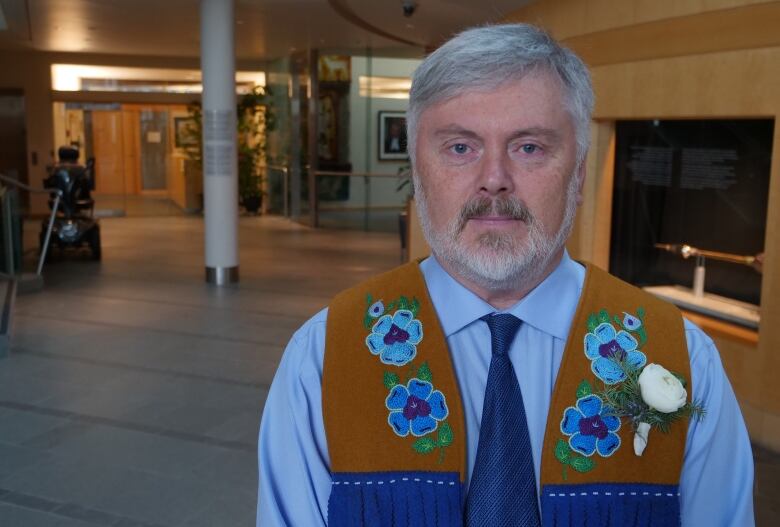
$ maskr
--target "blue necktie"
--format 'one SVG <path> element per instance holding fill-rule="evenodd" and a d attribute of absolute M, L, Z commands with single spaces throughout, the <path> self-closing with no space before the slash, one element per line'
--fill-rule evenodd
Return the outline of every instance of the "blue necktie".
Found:
<path fill-rule="evenodd" d="M 492 355 L 487 382 L 476 459 L 470 482 L 465 513 L 466 527 L 507 527 L 511 526 L 536 527 L 540 526 L 535 477 L 528 427 L 520 388 L 508 352 L 521 324 L 519 319 L 509 314 L 493 314 L 482 318 L 489 326 L 492 343 Z"/>

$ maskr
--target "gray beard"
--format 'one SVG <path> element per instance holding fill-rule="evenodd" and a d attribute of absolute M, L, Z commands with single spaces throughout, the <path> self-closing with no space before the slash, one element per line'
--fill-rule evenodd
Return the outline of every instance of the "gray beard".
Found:
<path fill-rule="evenodd" d="M 466 203 L 458 216 L 440 231 L 435 230 L 431 224 L 427 197 L 418 177 L 414 177 L 416 202 L 423 233 L 435 256 L 465 279 L 489 291 L 503 291 L 531 285 L 541 277 L 552 259 L 564 245 L 570 234 L 576 212 L 577 177 L 573 174 L 567 189 L 566 206 L 560 228 L 553 235 L 547 235 L 541 224 L 520 199 L 513 197 L 502 197 L 494 199 L 483 197 L 475 197 Z M 489 215 L 500 215 L 523 221 L 527 229 L 527 236 L 522 240 L 518 240 L 509 233 L 497 232 L 486 232 L 478 238 L 476 251 L 463 245 L 461 235 L 469 218 Z"/>

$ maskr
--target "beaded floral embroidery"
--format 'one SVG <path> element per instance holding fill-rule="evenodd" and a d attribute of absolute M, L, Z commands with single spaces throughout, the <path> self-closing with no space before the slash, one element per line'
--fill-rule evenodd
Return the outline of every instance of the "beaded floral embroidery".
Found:
<path fill-rule="evenodd" d="M 390 412 L 388 422 L 396 434 L 405 438 L 410 432 L 415 436 L 420 437 L 436 430 L 438 423 L 447 417 L 448 411 L 445 398 L 441 391 L 435 390 L 430 382 L 424 381 L 417 378 L 413 378 L 408 381 L 407 385 L 397 384 L 392 387 L 385 403 L 387 408 Z"/>
<path fill-rule="evenodd" d="M 587 322 L 588 330 L 584 338 L 584 354 L 591 362 L 591 370 L 603 384 L 603 390 L 595 392 L 589 380 L 582 380 L 577 389 L 575 405 L 565 409 L 559 428 L 565 439 L 559 439 L 555 447 L 555 457 L 563 466 L 563 480 L 567 479 L 567 466 L 579 472 L 588 472 L 596 467 L 595 454 L 605 458 L 612 456 L 622 445 L 618 433 L 624 418 L 636 434 L 640 433 L 643 443 L 638 450 L 635 437 L 635 454 L 640 455 L 647 443 L 647 430 L 642 431 L 641 427 L 655 427 L 666 433 L 676 420 L 684 418 L 702 418 L 705 409 L 699 403 L 685 403 L 683 390 L 677 405 L 670 412 L 662 412 L 650 407 L 641 391 L 639 378 L 647 363 L 647 356 L 639 349 L 647 343 L 647 335 L 644 328 L 645 309 L 639 308 L 636 315 L 624 312 L 622 317 L 615 315 L 611 318 L 605 309 L 590 315 Z M 683 378 L 675 374 L 682 386 L 686 384 Z"/>
<path fill-rule="evenodd" d="M 584 351 L 587 358 L 591 360 L 591 369 L 596 376 L 606 384 L 612 385 L 626 380 L 626 372 L 620 363 L 625 363 L 635 369 L 641 369 L 647 362 L 646 355 L 639 349 L 646 341 L 642 320 L 645 312 L 640 308 L 637 316 L 626 313 L 622 321 L 615 315 L 614 322 L 620 329 L 615 329 L 606 310 L 602 310 L 597 314 L 591 314 L 588 320 L 588 327 L 589 331 L 584 338 Z"/>
<path fill-rule="evenodd" d="M 420 305 L 416 298 L 410 301 L 404 296 L 386 306 L 381 300 L 373 302 L 370 294 L 367 298 L 369 305 L 364 320 L 364 325 L 372 330 L 366 339 L 366 344 L 370 352 L 375 355 L 379 355 L 381 361 L 386 364 L 401 366 L 410 362 L 416 356 L 417 348 L 423 337 L 423 328 L 421 322 L 415 318 Z M 390 314 L 395 307 L 395 313 Z"/>
<path fill-rule="evenodd" d="M 416 318 L 420 307 L 419 301 L 415 298 L 409 299 L 404 296 L 386 304 L 381 300 L 374 300 L 370 294 L 366 297 L 367 307 L 363 324 L 370 332 L 365 341 L 370 353 L 378 356 L 382 363 L 394 366 L 408 366 L 405 370 L 405 381 L 401 381 L 399 374 L 393 371 L 384 371 L 383 384 L 389 390 L 384 404 L 388 412 L 388 424 L 396 435 L 403 438 L 410 436 L 417 438 L 412 445 L 413 450 L 420 454 L 429 454 L 439 449 L 439 464 L 443 461 L 446 448 L 452 444 L 454 437 L 453 431 L 446 420 L 449 414 L 445 395 L 434 387 L 432 373 L 426 361 L 417 366 L 412 362 L 417 354 L 417 347 L 423 339 L 423 327 L 421 321 Z"/>
<path fill-rule="evenodd" d="M 566 408 L 560 426 L 561 432 L 569 437 L 568 443 L 573 451 L 588 457 L 597 452 L 601 457 L 609 457 L 619 448 L 621 441 L 616 432 L 620 429 L 621 423 L 620 418 L 612 414 L 610 408 L 604 405 L 599 397 L 593 394 L 578 398 L 575 406 Z"/>
<path fill-rule="evenodd" d="M 588 381 L 582 381 L 578 387 L 576 394 L 577 400 L 575 406 L 566 408 L 560 426 L 560 430 L 568 439 L 559 439 L 555 447 L 555 457 L 563 466 L 563 479 L 567 480 L 567 467 L 571 467 L 578 472 L 584 473 L 592 470 L 597 465 L 592 455 L 597 452 L 601 457 L 609 457 L 620 447 L 621 441 L 617 433 L 621 425 L 620 419 L 610 414 L 609 409 L 598 396 L 593 394 L 592 387 Z"/>

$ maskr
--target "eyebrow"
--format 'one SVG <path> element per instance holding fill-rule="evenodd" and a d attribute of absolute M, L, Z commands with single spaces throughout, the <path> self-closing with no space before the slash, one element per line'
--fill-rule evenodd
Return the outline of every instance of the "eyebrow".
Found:
<path fill-rule="evenodd" d="M 548 141 L 554 143 L 560 142 L 561 138 L 561 134 L 557 130 L 543 127 L 529 127 L 531 128 L 520 129 L 515 131 L 510 134 L 509 139 L 512 140 L 530 136 L 543 137 Z M 479 139 L 480 135 L 475 132 L 457 125 L 449 125 L 438 129 L 434 133 L 435 136 L 439 137 L 456 135 Z"/>

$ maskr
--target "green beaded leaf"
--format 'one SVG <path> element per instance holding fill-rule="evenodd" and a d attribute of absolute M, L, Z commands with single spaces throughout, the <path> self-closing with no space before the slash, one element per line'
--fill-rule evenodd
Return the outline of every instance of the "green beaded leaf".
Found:
<path fill-rule="evenodd" d="M 577 399 L 590 395 L 594 392 L 591 384 L 587 380 L 583 380 L 579 385 L 577 389 L 576 394 Z"/>
<path fill-rule="evenodd" d="M 413 314 L 414 317 L 417 317 L 418 312 L 420 307 L 420 305 L 419 301 L 415 298 L 413 298 L 412 304 L 410 309 Z"/>
<path fill-rule="evenodd" d="M 410 310 L 411 305 L 409 300 L 406 296 L 401 296 L 398 302 L 398 308 L 404 310 Z"/>
<path fill-rule="evenodd" d="M 371 329 L 373 324 L 374 320 L 369 314 L 366 314 L 364 318 L 364 325 L 367 329 Z"/>
<path fill-rule="evenodd" d="M 369 292 L 366 297 L 366 304 L 370 306 L 373 302 L 372 296 Z"/>
<path fill-rule="evenodd" d="M 589 332 L 593 332 L 599 324 L 598 319 L 595 314 L 591 314 L 588 318 L 587 324 Z"/>
<path fill-rule="evenodd" d="M 643 320 L 645 316 L 645 310 L 643 307 L 639 307 L 637 310 L 637 315 L 640 320 Z"/>
<path fill-rule="evenodd" d="M 390 372 L 384 372 L 383 382 L 385 386 L 388 390 L 392 389 L 395 385 L 399 384 L 400 380 L 398 375 L 394 373 Z"/>
<path fill-rule="evenodd" d="M 575 470 L 581 473 L 589 472 L 591 470 L 595 467 L 595 462 L 591 458 L 585 457 L 574 457 L 569 460 L 569 465 Z"/>
<path fill-rule="evenodd" d="M 642 348 L 647 341 L 647 336 L 644 327 L 640 327 L 636 332 L 636 333 L 639 338 L 639 340 L 638 347 Z"/>
<path fill-rule="evenodd" d="M 417 378 L 424 381 L 432 382 L 432 373 L 426 361 L 421 364 L 416 373 Z"/>
<path fill-rule="evenodd" d="M 610 322 L 610 318 L 608 312 L 604 309 L 603 309 L 599 311 L 598 315 L 598 319 L 599 323 L 603 323 Z"/>
<path fill-rule="evenodd" d="M 555 456 L 561 463 L 568 464 L 571 454 L 571 450 L 567 442 L 563 439 L 559 439 L 556 445 L 555 450 Z"/>
<path fill-rule="evenodd" d="M 413 447 L 415 451 L 421 454 L 427 454 L 433 451 L 437 447 L 436 443 L 433 439 L 426 437 L 414 441 Z"/>
<path fill-rule="evenodd" d="M 438 442 L 439 446 L 444 447 L 451 445 L 453 441 L 453 433 L 451 428 L 448 423 L 445 422 L 440 425 L 438 433 Z"/>

